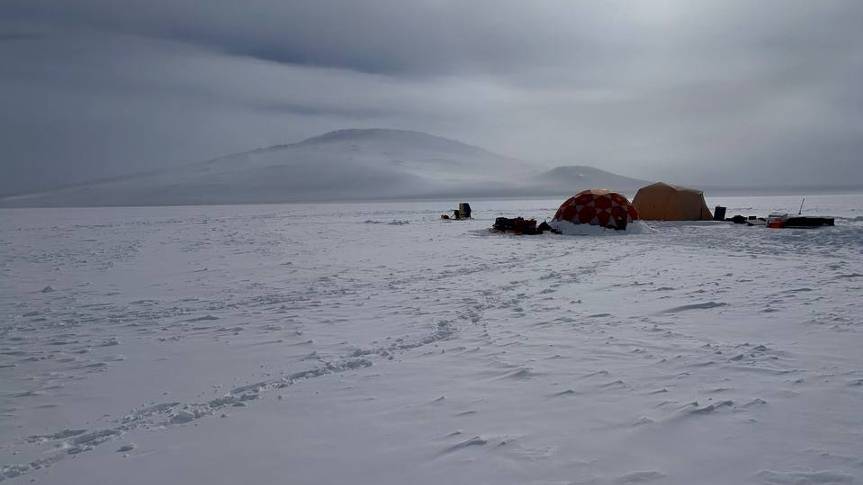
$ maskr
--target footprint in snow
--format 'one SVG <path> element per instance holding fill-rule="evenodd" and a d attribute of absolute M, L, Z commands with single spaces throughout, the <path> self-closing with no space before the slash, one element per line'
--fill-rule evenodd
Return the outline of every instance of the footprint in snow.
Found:
<path fill-rule="evenodd" d="M 658 313 L 661 314 L 674 314 L 676 313 L 694 310 L 708 309 L 720 307 L 727 306 L 727 303 L 710 301 L 708 302 L 684 305 L 670 308 Z"/>
<path fill-rule="evenodd" d="M 762 483 L 772 485 L 820 484 L 827 485 L 849 484 L 854 483 L 854 477 L 850 475 L 845 474 L 828 470 L 809 472 L 781 472 L 769 470 L 764 470 L 757 473 L 756 476 Z"/>
<path fill-rule="evenodd" d="M 447 454 L 467 448 L 475 446 L 483 446 L 487 444 L 487 440 L 479 436 L 475 436 L 475 437 L 468 439 L 446 448 L 439 455 L 443 455 Z"/>
<path fill-rule="evenodd" d="M 478 413 L 478 411 L 474 410 L 468 410 L 466 411 L 460 412 L 455 414 L 454 416 L 459 417 L 464 416 L 468 416 L 473 415 Z"/>

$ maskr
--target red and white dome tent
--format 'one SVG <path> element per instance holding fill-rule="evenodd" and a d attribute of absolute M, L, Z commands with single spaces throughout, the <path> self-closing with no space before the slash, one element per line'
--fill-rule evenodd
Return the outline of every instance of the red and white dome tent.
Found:
<path fill-rule="evenodd" d="M 580 192 L 563 203 L 554 216 L 553 221 L 565 221 L 574 224 L 587 224 L 616 229 L 625 229 L 627 225 L 638 218 L 638 212 L 626 197 L 620 194 L 603 189 L 589 189 Z"/>

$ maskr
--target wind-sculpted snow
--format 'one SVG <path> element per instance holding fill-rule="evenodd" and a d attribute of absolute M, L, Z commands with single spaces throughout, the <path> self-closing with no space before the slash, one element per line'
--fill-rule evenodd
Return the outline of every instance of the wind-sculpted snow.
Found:
<path fill-rule="evenodd" d="M 417 203 L 0 211 L 0 479 L 13 483 L 288 483 L 857 483 L 863 476 L 863 358 L 860 353 L 863 228 L 851 204 L 833 229 L 779 231 L 721 223 L 650 223 L 642 234 L 517 237 L 487 232 L 496 215 L 551 216 L 556 201 L 471 201 L 477 220 L 442 222 L 438 216 L 454 202 Z"/>

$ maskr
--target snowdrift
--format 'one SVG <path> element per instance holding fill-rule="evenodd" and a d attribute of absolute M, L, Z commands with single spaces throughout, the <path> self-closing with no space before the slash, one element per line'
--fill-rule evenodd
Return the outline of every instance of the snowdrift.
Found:
<path fill-rule="evenodd" d="M 577 224 L 567 221 L 552 220 L 548 223 L 552 228 L 565 235 L 590 236 L 620 236 L 636 234 L 646 234 L 654 231 L 647 224 L 642 221 L 634 221 L 628 224 L 626 230 L 616 230 L 600 226 L 585 224 Z"/>

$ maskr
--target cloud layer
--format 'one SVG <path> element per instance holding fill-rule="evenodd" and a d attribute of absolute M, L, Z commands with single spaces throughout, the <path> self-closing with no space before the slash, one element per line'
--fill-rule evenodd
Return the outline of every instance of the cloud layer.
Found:
<path fill-rule="evenodd" d="M 349 127 L 392 127 L 432 132 L 542 164 L 588 164 L 642 178 L 695 183 L 785 183 L 846 184 L 863 179 L 863 95 L 857 86 L 863 77 L 863 4 L 859 2 L 763 1 L 481 1 L 417 0 L 207 1 L 74 1 L 6 0 L 0 9 L 0 106 L 7 115 L 0 118 L 0 193 L 20 192 L 209 158 L 230 152 L 293 141 L 330 130 Z"/>

